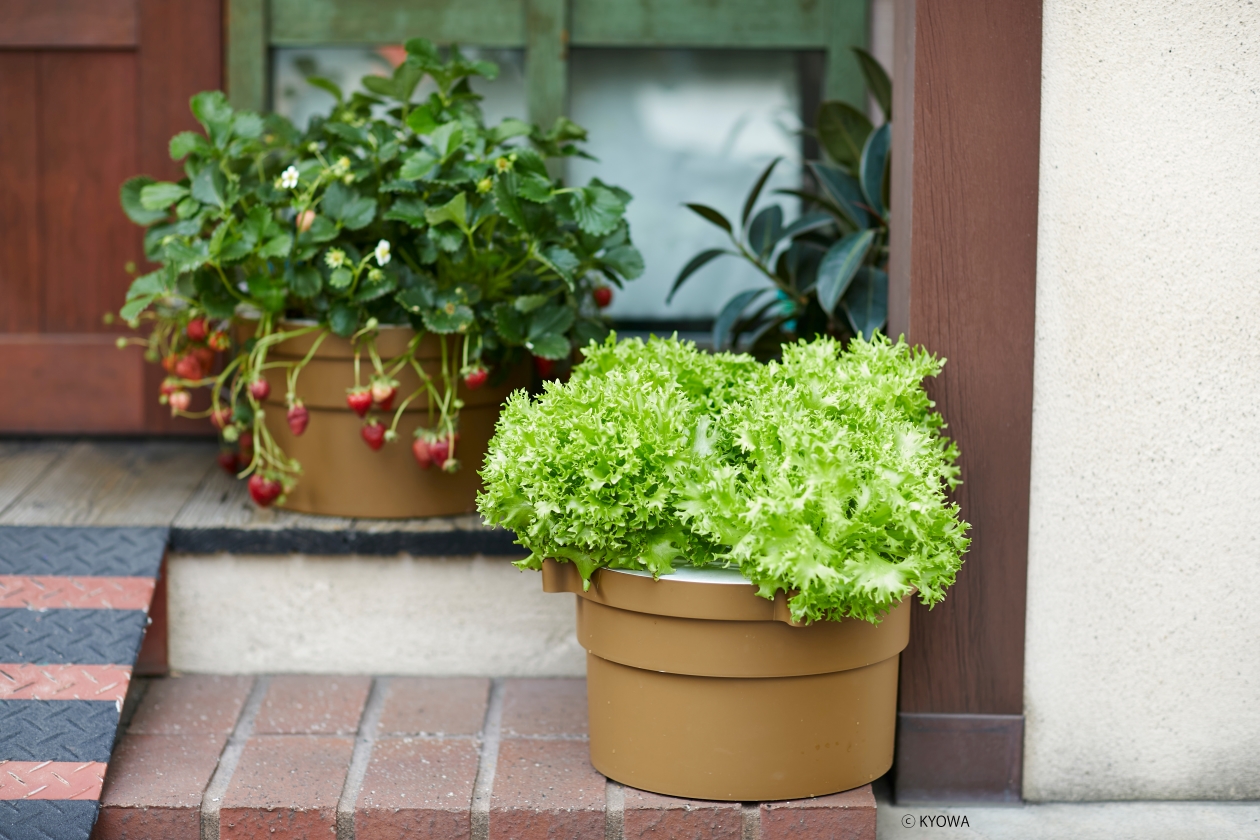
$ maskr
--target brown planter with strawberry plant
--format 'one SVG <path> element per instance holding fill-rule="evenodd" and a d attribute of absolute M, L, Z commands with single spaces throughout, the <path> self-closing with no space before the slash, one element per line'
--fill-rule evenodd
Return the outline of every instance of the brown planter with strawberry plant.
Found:
<path fill-rule="evenodd" d="M 123 209 L 146 228 L 146 256 L 162 267 L 133 281 L 121 314 L 128 325 L 151 327 L 139 342 L 169 371 L 160 396 L 175 414 L 209 417 L 226 444 L 219 463 L 246 479 L 256 503 L 337 516 L 405 517 L 472 512 L 482 457 L 504 397 L 528 382 L 530 359 L 545 379 L 578 348 L 608 334 L 601 310 L 611 299 L 611 289 L 643 272 L 624 217 L 629 194 L 594 179 L 585 186 L 567 186 L 549 175 L 546 161 L 578 154 L 586 131 L 563 117 L 547 130 L 512 118 L 490 127 L 463 88 L 470 76 L 494 76 L 498 68 L 417 39 L 406 42 L 407 57 L 390 78 L 370 76 L 363 82 L 370 94 L 345 95 L 327 79 L 316 82 L 337 100 L 328 114 L 301 131 L 280 117 L 233 110 L 220 92 L 199 93 L 190 104 L 205 133 L 181 132 L 169 144 L 188 176 L 175 183 L 134 177 L 121 188 Z M 192 413 L 191 388 L 211 389 L 210 409 Z M 425 75 L 436 90 L 418 103 L 412 97 Z"/>
<path fill-rule="evenodd" d="M 393 383 L 375 390 L 365 384 L 376 373 L 368 353 L 360 347 L 357 382 L 354 341 L 312 332 L 277 344 L 269 354 L 263 381 L 269 384 L 269 395 L 261 402 L 267 431 L 280 450 L 303 466 L 301 474 L 280 506 L 307 513 L 359 517 L 418 517 L 472 513 L 480 481 L 477 472 L 503 402 L 512 390 L 528 385 L 526 366 L 517 365 L 494 386 L 484 386 L 485 374 L 475 376 L 478 388 L 470 388 L 459 376 L 459 360 L 452 364 L 448 351 L 447 378 L 457 383 L 452 396 L 462 404 L 456 416 L 443 416 L 442 342 L 452 347 L 461 340 L 427 333 L 421 340 L 410 327 L 379 327 L 373 347 L 385 375 L 376 375 L 377 383 Z M 293 399 L 288 399 L 287 365 L 300 363 L 310 357 L 294 378 Z M 414 357 L 432 390 L 411 366 L 408 349 L 416 342 Z M 388 360 L 405 357 L 409 362 L 391 372 Z M 282 330 L 301 325 L 281 324 Z"/>

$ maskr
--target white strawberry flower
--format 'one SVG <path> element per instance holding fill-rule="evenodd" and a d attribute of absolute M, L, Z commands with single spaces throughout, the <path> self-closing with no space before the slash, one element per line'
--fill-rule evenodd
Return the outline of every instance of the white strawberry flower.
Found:
<path fill-rule="evenodd" d="M 299 180 L 299 173 L 296 167 L 291 165 L 280 175 L 280 187 L 286 189 L 294 189 L 298 186 Z"/>
<path fill-rule="evenodd" d="M 378 243 L 374 251 L 375 257 L 379 265 L 383 267 L 388 264 L 391 258 L 391 248 L 390 243 L 386 240 L 382 239 Z"/>

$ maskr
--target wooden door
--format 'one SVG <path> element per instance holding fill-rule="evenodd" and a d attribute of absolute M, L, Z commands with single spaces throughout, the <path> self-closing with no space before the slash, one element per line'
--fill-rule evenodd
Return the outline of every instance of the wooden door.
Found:
<path fill-rule="evenodd" d="M 103 323 L 104 314 L 118 311 L 131 278 L 126 266 L 144 272 L 141 231 L 121 212 L 117 194 L 123 180 L 139 173 L 162 179 L 179 178 L 179 168 L 167 155 L 168 139 L 178 131 L 197 127 L 188 110 L 188 98 L 199 90 L 222 87 L 222 16 L 220 0 L 0 0 L 0 309 L 0 433 L 207 433 L 208 423 L 171 419 L 156 398 L 162 370 L 143 361 L 139 348 L 117 349 L 114 342 L 124 329 Z"/>

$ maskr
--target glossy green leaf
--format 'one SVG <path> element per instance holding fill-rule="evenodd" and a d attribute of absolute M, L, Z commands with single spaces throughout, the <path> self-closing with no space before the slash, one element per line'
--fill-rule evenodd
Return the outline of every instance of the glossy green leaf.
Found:
<path fill-rule="evenodd" d="M 868 88 L 883 112 L 885 121 L 890 121 L 892 117 L 892 86 L 891 81 L 886 71 L 876 58 L 867 51 L 859 47 L 852 47 L 853 51 L 856 55 Z"/>
<path fill-rule="evenodd" d="M 688 203 L 684 205 L 706 220 L 722 229 L 728 233 L 733 235 L 733 229 L 731 223 L 718 211 L 708 206 L 694 203 Z"/>
<path fill-rule="evenodd" d="M 727 301 L 718 315 L 715 321 L 712 333 L 713 347 L 720 350 L 728 347 L 732 328 L 743 312 L 755 299 L 772 290 L 767 288 L 761 288 L 740 292 Z"/>
<path fill-rule="evenodd" d="M 859 230 L 871 227 L 872 219 L 865 206 L 865 198 L 858 180 L 837 167 L 822 163 L 810 163 L 811 167 L 827 195 L 846 218 Z"/>
<path fill-rule="evenodd" d="M 287 290 L 281 279 L 259 274 L 248 276 L 247 283 L 250 295 L 263 309 L 269 312 L 280 312 L 284 307 L 287 296 Z"/>
<path fill-rule="evenodd" d="M 531 128 L 530 124 L 516 118 L 507 118 L 491 130 L 490 137 L 493 143 L 499 144 L 513 137 L 529 135 Z"/>
<path fill-rule="evenodd" d="M 885 123 L 870 134 L 863 150 L 860 163 L 860 181 L 863 194 L 867 205 L 875 215 L 882 217 L 886 215 L 883 198 L 885 178 L 887 174 L 891 137 L 891 123 Z"/>
<path fill-rule="evenodd" d="M 818 137 L 823 148 L 835 163 L 850 170 L 856 170 L 866 139 L 873 130 L 870 120 L 861 111 L 842 101 L 826 101 L 819 106 L 816 122 Z"/>
<path fill-rule="evenodd" d="M 836 304 L 845 293 L 866 256 L 873 242 L 875 233 L 872 229 L 846 235 L 828 250 L 822 259 L 817 272 L 817 293 L 820 306 L 829 314 L 833 312 Z"/>
<path fill-rule="evenodd" d="M 191 182 L 191 195 L 200 202 L 224 209 L 227 205 L 227 186 L 225 177 L 217 165 L 213 163 L 207 163 L 197 173 Z"/>
<path fill-rule="evenodd" d="M 235 112 L 232 122 L 232 132 L 235 137 L 249 140 L 256 139 L 262 135 L 264 128 L 263 118 L 256 113 L 245 111 Z"/>
<path fill-rule="evenodd" d="M 666 304 L 670 303 L 683 283 L 702 267 L 723 254 L 733 254 L 733 252 L 723 249 L 709 249 L 693 257 L 680 272 L 676 278 L 666 298 Z"/>
<path fill-rule="evenodd" d="M 758 198 L 774 169 L 783 157 L 775 157 L 761 174 L 746 198 L 741 215 L 741 227 L 746 226 Z"/>
<path fill-rule="evenodd" d="M 888 314 L 888 275 L 882 270 L 871 267 L 863 267 L 858 273 L 843 300 L 844 310 L 850 324 L 855 333 L 869 340 L 886 325 Z"/>
<path fill-rule="evenodd" d="M 748 243 L 754 253 L 764 257 L 768 256 L 783 235 L 783 212 L 781 206 L 773 205 L 760 211 L 749 226 L 748 237 Z"/>
<path fill-rule="evenodd" d="M 329 281 L 330 287 L 336 290 L 343 290 L 348 288 L 353 283 L 354 275 L 348 268 L 340 267 L 332 271 Z"/>
<path fill-rule="evenodd" d="M 780 239 L 790 239 L 811 232 L 824 229 L 834 224 L 834 218 L 828 213 L 814 211 L 803 215 L 782 230 Z"/>
<path fill-rule="evenodd" d="M 529 313 L 537 309 L 547 303 L 554 296 L 550 294 L 528 294 L 518 297 L 513 303 L 514 308 L 521 313 Z"/>

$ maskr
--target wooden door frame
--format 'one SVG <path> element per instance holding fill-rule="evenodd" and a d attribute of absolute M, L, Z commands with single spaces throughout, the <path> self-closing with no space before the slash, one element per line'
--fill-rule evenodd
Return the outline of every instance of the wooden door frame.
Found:
<path fill-rule="evenodd" d="M 909 646 L 902 658 L 895 788 L 898 802 L 1020 801 L 1022 776 L 1024 646 L 1032 405 L 1040 116 L 1041 0 L 898 0 L 895 37 L 890 304 L 890 335 L 901 334 L 950 360 L 930 390 L 960 447 L 963 483 L 956 495 L 974 541 L 947 600 L 930 612 L 916 605 Z"/>

